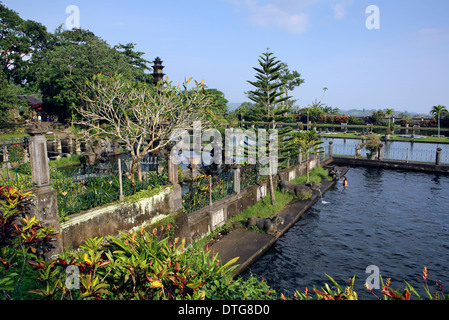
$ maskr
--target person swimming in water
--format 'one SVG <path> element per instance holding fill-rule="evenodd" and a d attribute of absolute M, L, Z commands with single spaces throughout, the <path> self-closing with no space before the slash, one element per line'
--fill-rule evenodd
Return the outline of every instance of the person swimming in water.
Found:
<path fill-rule="evenodd" d="M 345 187 L 345 189 L 348 185 L 348 181 L 346 177 L 343 177 L 343 187 Z"/>

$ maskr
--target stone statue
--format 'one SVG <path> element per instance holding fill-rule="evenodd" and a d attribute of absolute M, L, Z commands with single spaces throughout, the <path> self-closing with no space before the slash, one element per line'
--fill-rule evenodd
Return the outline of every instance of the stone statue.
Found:
<path fill-rule="evenodd" d="M 255 226 L 269 234 L 273 235 L 277 233 L 278 229 L 278 227 L 284 223 L 284 219 L 282 217 L 276 216 L 272 218 L 251 217 L 247 219 L 247 227 Z"/>

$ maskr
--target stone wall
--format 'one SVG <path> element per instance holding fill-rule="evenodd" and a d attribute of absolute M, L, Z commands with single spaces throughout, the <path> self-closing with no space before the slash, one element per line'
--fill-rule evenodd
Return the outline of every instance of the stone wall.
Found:
<path fill-rule="evenodd" d="M 263 181 L 258 185 L 254 185 L 246 188 L 239 193 L 234 194 L 215 202 L 210 206 L 205 207 L 197 211 L 188 214 L 188 222 L 191 234 L 191 239 L 196 239 L 201 238 L 225 223 L 230 218 L 235 215 L 239 214 L 268 195 L 268 185 L 267 181 Z M 290 168 L 284 170 L 279 173 L 283 179 L 292 180 L 306 172 L 306 163 L 302 163 Z M 310 160 L 310 169 L 320 165 L 326 165 L 330 162 L 330 158 L 321 163 L 316 158 Z M 276 174 L 273 179 L 274 185 L 277 186 L 278 178 Z"/>
<path fill-rule="evenodd" d="M 179 212 L 181 208 L 181 189 L 179 185 L 166 187 L 162 192 L 150 198 L 142 199 L 135 202 L 121 202 L 92 209 L 82 213 L 70 216 L 68 221 L 61 224 L 61 232 L 62 242 L 64 247 L 75 248 L 79 247 L 85 240 L 95 237 L 105 237 L 109 235 L 118 235 L 119 231 L 128 232 L 153 224 L 175 212 Z"/>
<path fill-rule="evenodd" d="M 69 220 L 60 224 L 62 246 L 69 248 L 77 248 L 90 238 L 97 237 L 118 236 L 120 231 L 131 232 L 140 228 L 152 225 L 171 215 L 175 221 L 175 237 L 185 238 L 187 244 L 205 235 L 226 223 L 229 218 L 242 212 L 268 195 L 268 186 L 266 180 L 257 185 L 253 185 L 242 190 L 190 214 L 182 213 L 182 192 L 179 184 L 165 188 L 162 192 L 152 197 L 133 202 L 123 202 L 107 205 L 69 216 Z M 281 178 L 291 180 L 305 173 L 307 163 L 303 163 L 280 172 Z M 310 164 L 311 169 L 320 164 L 317 159 L 311 159 Z M 274 175 L 274 182 L 276 186 L 279 178 Z"/>

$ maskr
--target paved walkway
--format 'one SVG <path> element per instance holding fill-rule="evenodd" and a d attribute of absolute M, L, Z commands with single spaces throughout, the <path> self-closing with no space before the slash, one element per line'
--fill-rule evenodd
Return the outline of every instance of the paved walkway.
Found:
<path fill-rule="evenodd" d="M 278 227 L 278 232 L 274 235 L 266 234 L 238 227 L 211 246 L 219 254 L 221 262 L 225 263 L 238 256 L 239 258 L 236 263 L 238 266 L 232 275 L 236 276 L 242 272 L 252 263 L 256 260 L 272 246 L 280 236 L 293 226 L 296 221 L 314 204 L 320 199 L 320 191 L 314 191 L 311 199 L 307 200 L 294 200 L 288 204 L 279 212 L 276 215 L 284 219 L 283 224 Z M 323 181 L 320 188 L 322 195 L 334 185 L 336 181 Z M 349 168 L 341 168 L 342 173 L 341 178 L 346 174 Z"/>

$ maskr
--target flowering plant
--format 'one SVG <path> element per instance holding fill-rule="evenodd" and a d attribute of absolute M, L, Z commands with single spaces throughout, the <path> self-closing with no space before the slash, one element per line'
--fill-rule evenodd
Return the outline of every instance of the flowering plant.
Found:
<path fill-rule="evenodd" d="M 380 149 L 381 144 L 379 139 L 378 136 L 372 134 L 367 138 L 369 138 L 367 141 L 360 144 L 358 145 L 361 147 L 363 147 L 370 151 L 371 153 L 376 152 Z"/>
<path fill-rule="evenodd" d="M 19 144 L 14 144 L 9 147 L 9 160 L 12 162 L 16 162 L 16 161 L 20 162 L 24 160 L 23 159 L 25 155 L 25 151 L 21 145 Z"/>
<path fill-rule="evenodd" d="M 364 147 L 371 152 L 374 152 L 379 150 L 380 146 L 380 141 L 370 140 L 366 141 L 368 142 L 362 143 L 359 145 L 362 147 Z"/>

